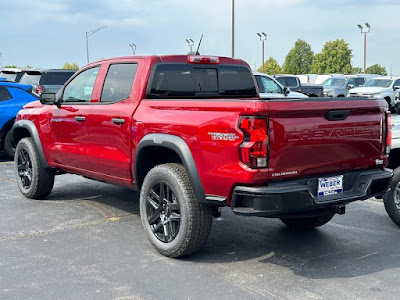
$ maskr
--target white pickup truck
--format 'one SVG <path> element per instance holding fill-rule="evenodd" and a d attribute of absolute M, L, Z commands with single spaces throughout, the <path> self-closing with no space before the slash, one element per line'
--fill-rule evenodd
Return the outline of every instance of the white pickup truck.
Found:
<path fill-rule="evenodd" d="M 400 113 L 400 105 L 396 97 L 396 92 L 400 87 L 400 77 L 384 76 L 380 77 L 373 78 L 367 81 L 363 86 L 355 88 L 349 90 L 349 97 L 363 97 L 379 99 L 385 99 L 389 105 L 389 109 L 394 110 L 398 113 Z"/>

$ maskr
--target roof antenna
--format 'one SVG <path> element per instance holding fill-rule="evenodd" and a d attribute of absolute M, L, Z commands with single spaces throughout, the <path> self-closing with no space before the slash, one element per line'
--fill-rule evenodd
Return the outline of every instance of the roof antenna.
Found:
<path fill-rule="evenodd" d="M 199 50 L 202 40 L 203 36 L 203 35 L 202 33 L 200 40 L 195 54 L 198 55 L 200 55 Z"/>
<path fill-rule="evenodd" d="M 188 55 L 200 55 L 199 51 L 201 43 L 202 39 L 203 41 L 203 36 L 202 34 L 200 38 L 199 45 L 198 44 L 197 48 L 196 52 L 192 51 L 189 52 Z M 193 40 L 192 41 L 193 43 Z"/>

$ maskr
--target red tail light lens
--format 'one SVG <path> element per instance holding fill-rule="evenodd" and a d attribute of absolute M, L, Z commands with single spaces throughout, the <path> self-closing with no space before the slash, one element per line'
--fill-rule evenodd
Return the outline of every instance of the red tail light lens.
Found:
<path fill-rule="evenodd" d="M 40 85 L 39 84 L 36 88 L 36 94 L 41 95 L 44 91 L 44 87 Z"/>
<path fill-rule="evenodd" d="M 188 61 L 189 63 L 200 64 L 219 64 L 219 59 L 218 57 L 210 56 L 200 56 L 196 55 L 198 56 L 188 56 Z"/>
<path fill-rule="evenodd" d="M 244 141 L 240 147 L 240 153 L 241 161 L 247 165 L 252 168 L 267 168 L 268 143 L 267 122 L 267 118 L 255 117 L 242 117 L 240 120 L 239 128 L 243 131 L 244 135 Z"/>
<path fill-rule="evenodd" d="M 392 114 L 388 113 L 386 115 L 386 123 L 387 127 L 386 134 L 386 154 L 389 154 L 391 149 L 392 139 L 392 122 L 391 115 Z"/>

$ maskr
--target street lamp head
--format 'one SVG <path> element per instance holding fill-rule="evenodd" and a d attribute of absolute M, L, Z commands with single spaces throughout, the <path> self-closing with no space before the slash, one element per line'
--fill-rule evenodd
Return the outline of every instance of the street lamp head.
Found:
<path fill-rule="evenodd" d="M 363 30 L 363 26 L 359 24 L 357 25 L 360 30 Z"/>
<path fill-rule="evenodd" d="M 256 34 L 261 38 L 263 36 L 259 33 Z"/>
<path fill-rule="evenodd" d="M 370 27 L 369 23 L 365 23 L 366 26 L 369 30 L 371 26 Z"/>
<path fill-rule="evenodd" d="M 263 32 L 262 33 L 266 38 L 267 36 L 267 34 Z"/>
<path fill-rule="evenodd" d="M 189 39 L 190 42 L 194 43 L 194 40 L 193 39 Z"/>

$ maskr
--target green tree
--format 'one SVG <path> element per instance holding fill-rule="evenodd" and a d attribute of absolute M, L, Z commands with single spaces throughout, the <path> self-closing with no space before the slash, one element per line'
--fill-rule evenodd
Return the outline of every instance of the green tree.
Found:
<path fill-rule="evenodd" d="M 366 73 L 368 74 L 372 74 L 387 75 L 387 71 L 386 71 L 385 67 L 382 66 L 378 64 L 373 64 L 375 65 L 370 66 L 367 68 L 366 69 Z"/>
<path fill-rule="evenodd" d="M 321 52 L 316 55 L 313 61 L 311 69 L 312 73 L 322 74 L 331 73 L 338 73 L 349 74 L 352 70 L 351 62 L 352 52 L 347 43 L 342 39 L 326 42 Z"/>
<path fill-rule="evenodd" d="M 358 74 L 363 73 L 363 71 L 361 67 L 352 67 L 351 75 L 352 74 Z"/>
<path fill-rule="evenodd" d="M 281 67 L 274 58 L 270 57 L 264 64 L 264 73 L 272 75 L 278 74 L 282 73 L 282 69 Z M 262 66 L 256 71 L 261 72 L 263 72 L 263 70 Z"/>
<path fill-rule="evenodd" d="M 7 65 L 5 66 L 3 67 L 5 68 L 19 68 L 15 65 Z"/>
<path fill-rule="evenodd" d="M 28 64 L 23 68 L 30 69 L 32 68 L 32 66 Z"/>
<path fill-rule="evenodd" d="M 310 73 L 311 67 L 314 57 L 314 53 L 311 49 L 311 46 L 306 42 L 300 39 L 298 39 L 295 43 L 293 48 L 289 52 L 285 59 L 285 62 L 283 66 L 283 72 L 289 74 L 305 74 Z"/>
<path fill-rule="evenodd" d="M 63 69 L 79 69 L 79 65 L 76 63 L 68 63 L 68 62 L 64 64 L 62 68 Z"/>

